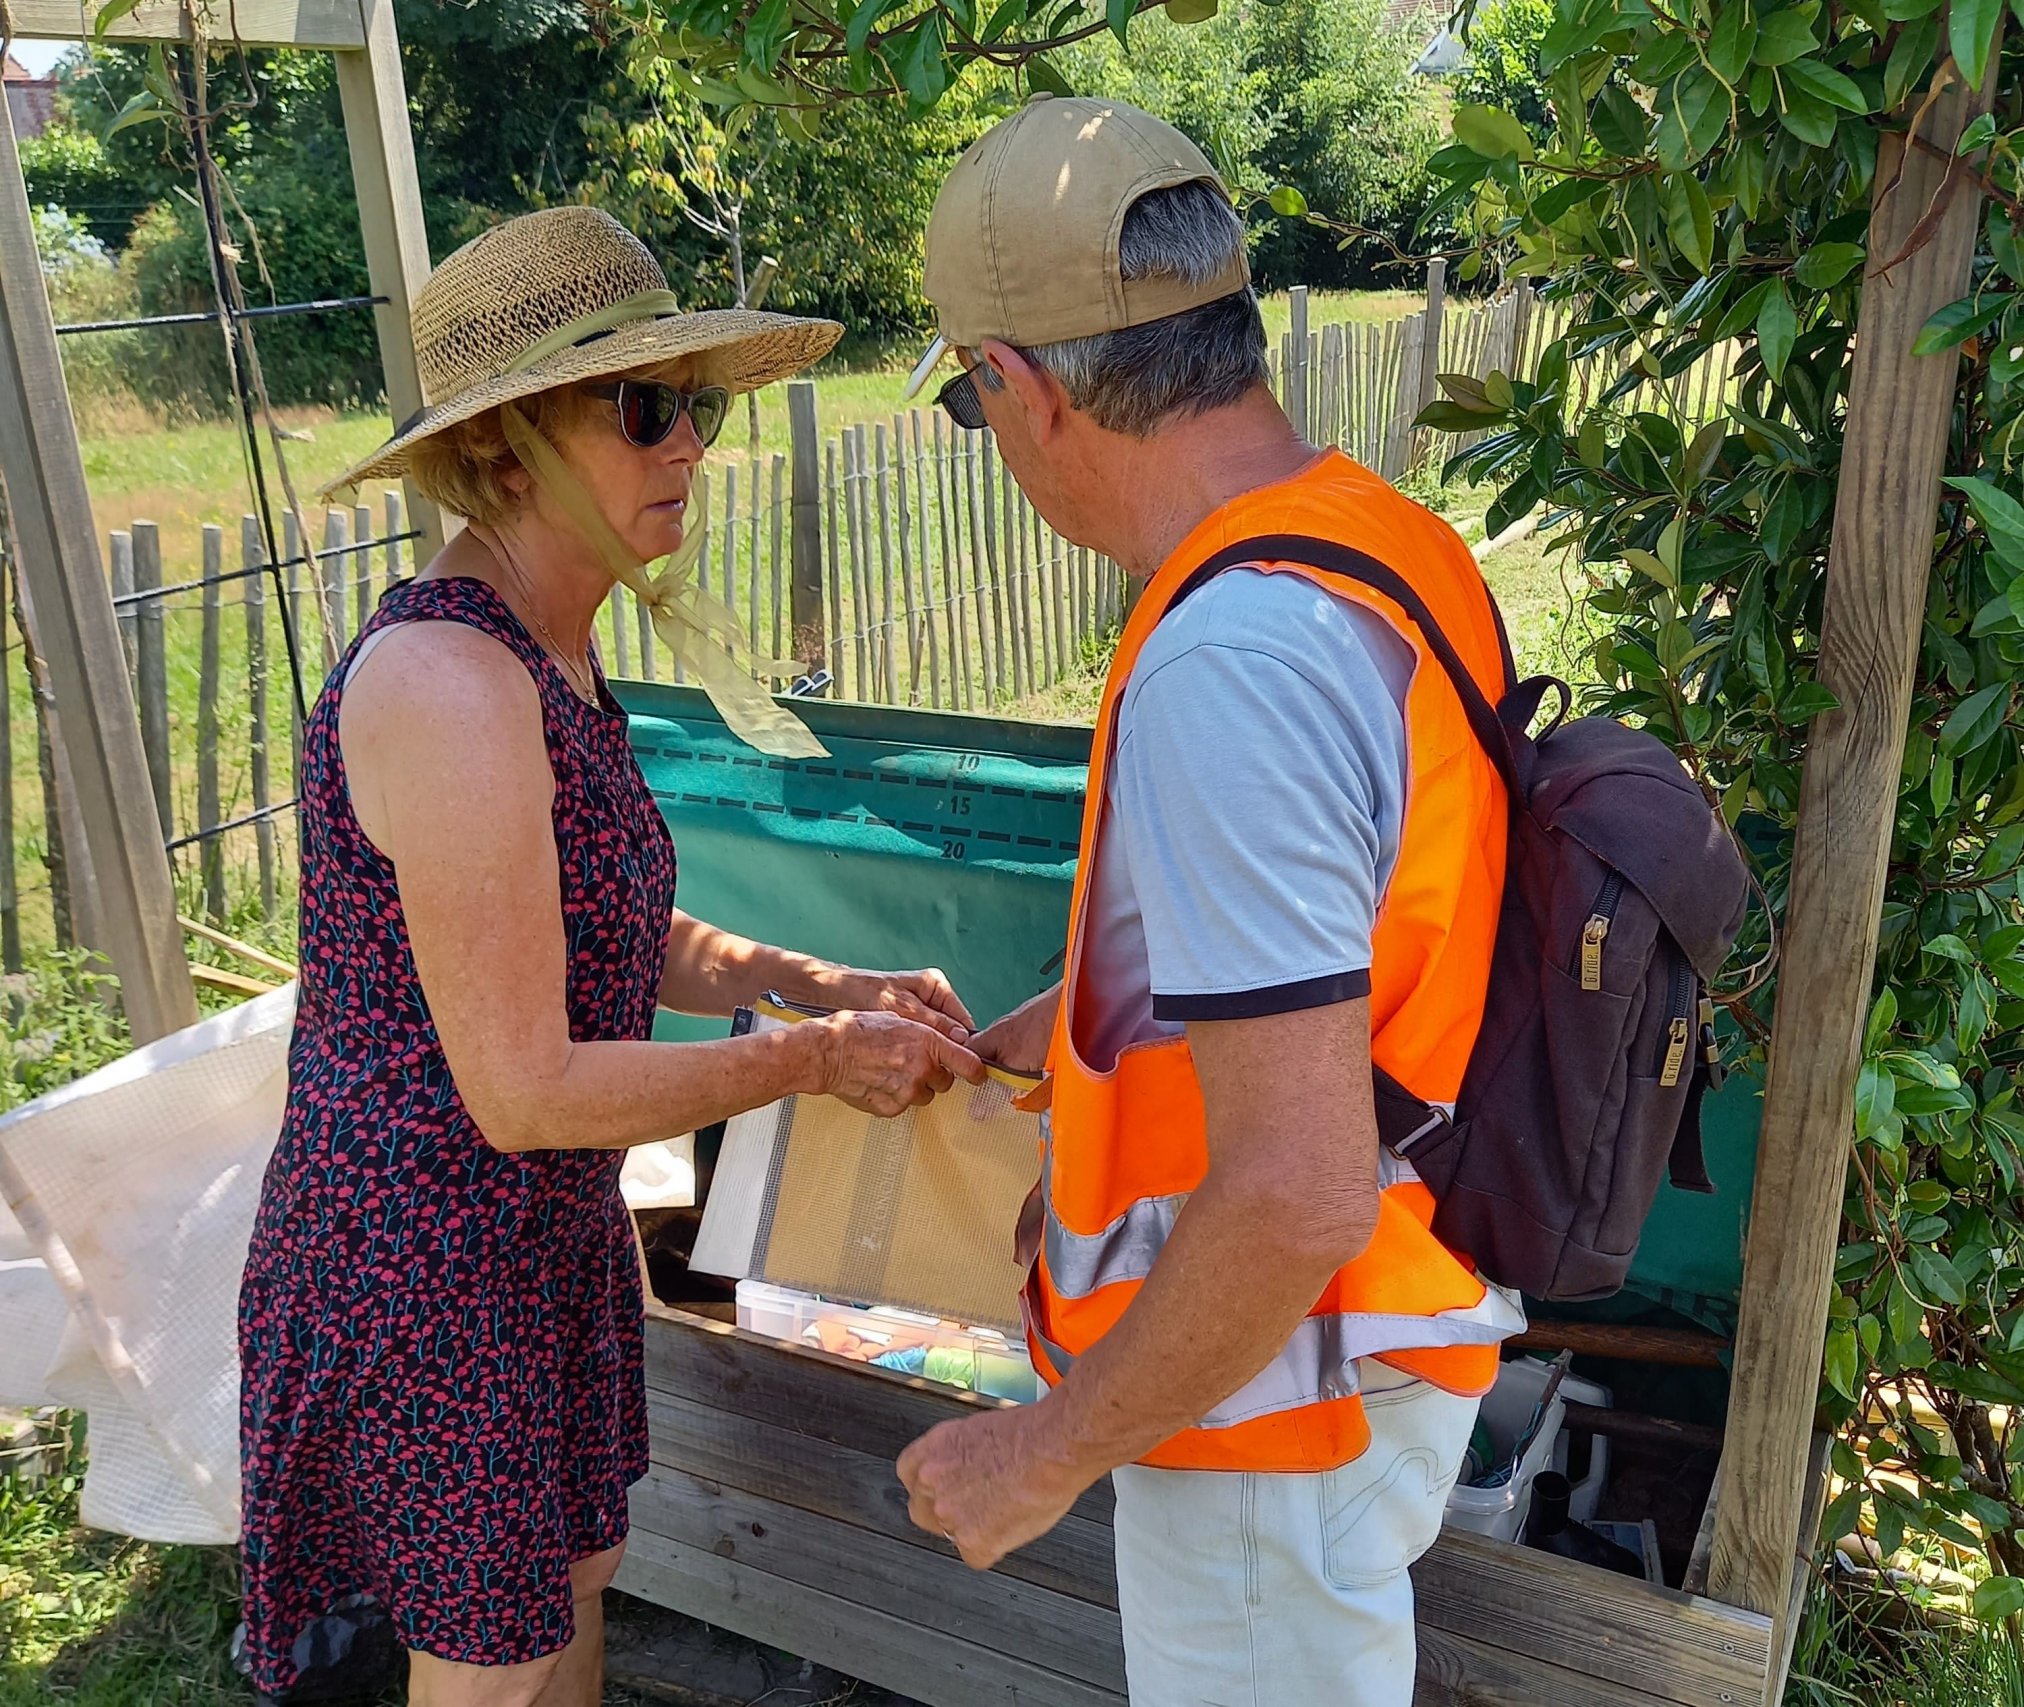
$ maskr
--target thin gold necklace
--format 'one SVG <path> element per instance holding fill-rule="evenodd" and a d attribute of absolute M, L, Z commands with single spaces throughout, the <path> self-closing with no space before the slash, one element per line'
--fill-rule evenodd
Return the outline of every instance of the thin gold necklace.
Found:
<path fill-rule="evenodd" d="M 495 541 L 487 535 L 480 535 L 488 547 L 515 579 L 523 607 L 550 654 L 563 670 L 575 693 L 588 704 L 599 706 L 601 702 L 596 690 L 595 679 L 587 664 L 579 667 L 557 640 L 536 607 L 526 575 L 503 539 Z"/>

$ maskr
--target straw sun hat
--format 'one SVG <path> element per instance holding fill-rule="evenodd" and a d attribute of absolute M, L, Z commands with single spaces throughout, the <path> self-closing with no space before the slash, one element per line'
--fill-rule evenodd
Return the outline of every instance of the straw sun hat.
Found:
<path fill-rule="evenodd" d="M 567 205 L 518 216 L 481 235 L 446 258 L 415 295 L 411 322 L 425 407 L 378 450 L 325 487 L 325 495 L 367 480 L 401 476 L 416 442 L 501 404 L 556 387 L 696 356 L 702 357 L 706 381 L 737 391 L 753 390 L 801 370 L 831 350 L 843 331 L 838 323 L 742 309 L 683 311 L 660 266 L 641 241 L 601 209 Z"/>

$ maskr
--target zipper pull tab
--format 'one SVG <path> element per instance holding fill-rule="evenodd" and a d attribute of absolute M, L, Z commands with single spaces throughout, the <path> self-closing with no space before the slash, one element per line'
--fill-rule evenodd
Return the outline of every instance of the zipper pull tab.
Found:
<path fill-rule="evenodd" d="M 1680 1016 L 1669 1021 L 1669 1040 L 1659 1081 L 1661 1086 L 1670 1088 L 1679 1084 L 1690 1043 L 1690 1025 L 1687 1018 Z"/>
<path fill-rule="evenodd" d="M 1602 987 L 1602 959 L 1603 949 L 1611 927 L 1611 922 L 1607 916 L 1599 913 L 1590 917 L 1583 931 L 1581 953 L 1581 988 L 1585 991 L 1599 991 Z"/>
<path fill-rule="evenodd" d="M 1715 1029 L 1715 1005 L 1704 989 L 1700 999 L 1698 1036 L 1702 1060 L 1705 1065 L 1709 1090 L 1720 1090 L 1726 1079 L 1726 1073 L 1721 1060 L 1721 1052 Z"/>

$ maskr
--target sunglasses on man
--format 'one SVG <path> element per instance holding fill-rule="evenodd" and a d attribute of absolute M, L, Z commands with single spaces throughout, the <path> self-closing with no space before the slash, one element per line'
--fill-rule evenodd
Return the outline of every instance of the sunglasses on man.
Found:
<path fill-rule="evenodd" d="M 971 368 L 958 373 L 940 388 L 934 400 L 957 426 L 972 431 L 982 431 L 987 425 L 976 386 L 977 368 Z"/>
<path fill-rule="evenodd" d="M 729 392 L 723 387 L 704 387 L 687 393 L 663 382 L 623 378 L 615 383 L 588 385 L 582 388 L 590 395 L 616 403 L 622 435 L 637 448 L 652 448 L 664 442 L 686 411 L 700 443 L 707 448 L 718 437 L 728 412 Z"/>

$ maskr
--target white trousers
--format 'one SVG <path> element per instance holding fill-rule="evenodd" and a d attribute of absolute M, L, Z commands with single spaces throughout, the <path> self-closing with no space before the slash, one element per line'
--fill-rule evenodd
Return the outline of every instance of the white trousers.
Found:
<path fill-rule="evenodd" d="M 1343 1468 L 1320 1474 L 1261 1474 L 1124 1468 L 1115 1472 L 1117 1568 L 1131 1707 L 1410 1707 L 1415 1667 L 1413 1591 L 1407 1568 L 1434 1543 L 1480 1403 L 1365 1364 L 1364 1403 L 1372 1438 L 1367 1452 Z"/>

